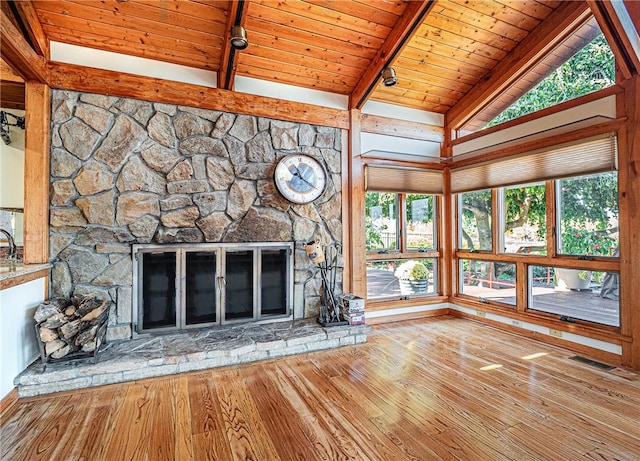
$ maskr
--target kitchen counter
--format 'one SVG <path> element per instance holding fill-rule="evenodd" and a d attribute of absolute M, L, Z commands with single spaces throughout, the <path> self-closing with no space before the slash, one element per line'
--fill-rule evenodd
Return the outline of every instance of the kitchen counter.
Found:
<path fill-rule="evenodd" d="M 40 264 L 25 264 L 21 261 L 14 261 L 3 259 L 5 260 L 0 260 L 0 290 L 24 283 L 34 279 L 48 276 L 49 268 L 52 266 L 48 263 Z"/>

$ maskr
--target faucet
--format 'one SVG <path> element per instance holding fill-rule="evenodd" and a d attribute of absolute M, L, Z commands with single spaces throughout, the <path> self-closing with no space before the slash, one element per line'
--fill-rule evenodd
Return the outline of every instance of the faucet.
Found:
<path fill-rule="evenodd" d="M 16 258 L 16 245 L 13 237 L 10 232 L 4 229 L 0 228 L 0 233 L 1 233 L 5 234 L 8 240 L 9 246 L 9 251 L 7 259 L 11 260 Z"/>

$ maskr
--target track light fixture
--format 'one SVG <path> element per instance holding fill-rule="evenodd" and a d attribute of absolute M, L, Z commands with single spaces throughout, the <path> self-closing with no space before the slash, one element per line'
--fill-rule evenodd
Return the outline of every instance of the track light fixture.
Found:
<path fill-rule="evenodd" d="M 398 79 L 395 70 L 391 67 L 388 66 L 383 69 L 381 76 L 382 76 L 383 84 L 386 86 L 393 86 L 398 83 Z"/>
<path fill-rule="evenodd" d="M 243 26 L 237 25 L 231 26 L 231 32 L 230 43 L 233 48 L 237 50 L 242 50 L 248 47 L 249 44 L 246 31 Z"/>

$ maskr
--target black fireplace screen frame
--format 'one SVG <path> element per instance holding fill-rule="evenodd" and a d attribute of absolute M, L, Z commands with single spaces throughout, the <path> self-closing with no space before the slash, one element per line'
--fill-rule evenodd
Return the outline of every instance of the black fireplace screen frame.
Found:
<path fill-rule="evenodd" d="M 171 331 L 247 322 L 264 322 L 293 319 L 294 267 L 294 242 L 254 242 L 242 243 L 147 245 L 132 245 L 133 274 L 132 320 L 134 334 Z M 208 291 L 204 296 L 191 294 L 190 288 L 197 285 Z M 148 310 L 162 305 L 163 314 Z M 282 303 L 272 301 L 276 296 L 284 296 Z M 156 316 L 153 320 L 149 319 L 151 312 Z"/>

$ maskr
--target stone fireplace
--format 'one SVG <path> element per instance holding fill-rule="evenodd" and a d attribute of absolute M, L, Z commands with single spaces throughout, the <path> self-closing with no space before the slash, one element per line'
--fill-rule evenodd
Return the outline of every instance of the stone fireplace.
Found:
<path fill-rule="evenodd" d="M 318 315 L 320 280 L 300 243 L 315 239 L 324 245 L 342 242 L 341 189 L 341 133 L 339 129 L 194 108 L 93 94 L 54 90 L 52 96 L 50 227 L 50 255 L 52 266 L 51 295 L 60 296 L 94 293 L 113 303 L 106 338 L 111 340 L 131 338 L 139 307 L 134 290 L 134 246 L 152 245 L 167 249 L 184 246 L 211 245 L 253 248 L 259 243 L 290 245 L 292 253 L 290 304 L 283 316 L 298 319 Z M 288 202 L 277 192 L 273 179 L 274 167 L 280 158 L 293 152 L 310 154 L 320 161 L 328 173 L 328 185 L 322 196 L 311 204 L 297 205 Z M 258 312 L 249 320 L 261 320 Z M 217 324 L 209 318 L 203 324 Z"/>

